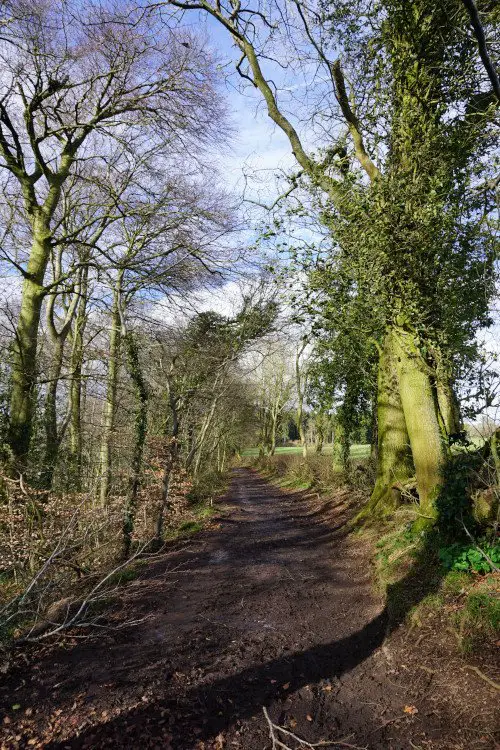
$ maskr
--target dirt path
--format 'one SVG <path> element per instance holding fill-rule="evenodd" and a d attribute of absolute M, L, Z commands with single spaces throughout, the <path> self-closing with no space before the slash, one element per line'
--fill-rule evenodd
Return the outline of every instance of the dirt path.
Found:
<path fill-rule="evenodd" d="M 109 626 L 139 619 L 137 625 L 121 630 L 104 630 L 90 639 L 44 649 L 28 670 L 19 668 L 0 692 L 0 705 L 5 711 L 2 748 L 33 747 L 60 748 L 156 748 L 180 750 L 263 750 L 272 747 L 262 709 L 265 705 L 274 721 L 311 741 L 340 739 L 343 743 L 331 747 L 406 748 L 466 747 L 451 740 L 450 717 L 419 704 L 417 712 L 404 712 L 412 703 L 411 685 L 402 681 L 381 647 L 385 631 L 385 615 L 373 592 L 365 550 L 344 537 L 342 515 L 333 525 L 299 499 L 282 493 L 248 470 L 237 471 L 228 496 L 231 511 L 212 529 L 195 536 L 146 569 L 140 578 L 123 588 L 122 600 L 109 617 Z"/>

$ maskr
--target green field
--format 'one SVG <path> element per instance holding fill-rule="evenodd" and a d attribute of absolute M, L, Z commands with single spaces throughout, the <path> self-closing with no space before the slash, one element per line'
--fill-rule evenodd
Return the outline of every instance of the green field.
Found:
<path fill-rule="evenodd" d="M 355 444 L 351 446 L 350 454 L 352 458 L 359 459 L 369 458 L 370 452 L 370 444 Z M 276 455 L 281 454 L 301 454 L 303 448 L 299 445 L 294 446 L 278 446 L 275 451 Z M 243 451 L 242 456 L 257 456 L 259 452 L 259 448 L 255 447 Z M 332 445 L 326 445 L 323 450 L 323 454 L 332 454 Z M 309 450 L 310 454 L 314 455 L 314 448 L 312 445 Z"/>

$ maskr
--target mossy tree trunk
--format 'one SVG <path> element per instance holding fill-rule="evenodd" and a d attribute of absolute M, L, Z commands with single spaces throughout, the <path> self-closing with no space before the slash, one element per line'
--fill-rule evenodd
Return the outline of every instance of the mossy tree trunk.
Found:
<path fill-rule="evenodd" d="M 369 512 L 382 515 L 392 511 L 400 504 L 402 487 L 413 475 L 413 468 L 409 437 L 400 394 L 397 361 L 396 341 L 393 333 L 389 331 L 386 335 L 380 354 L 378 372 L 377 413 L 377 453 L 378 457 L 376 483 L 368 507 Z"/>
<path fill-rule="evenodd" d="M 80 298 L 74 326 L 71 356 L 71 377 L 69 393 L 69 409 L 70 417 L 69 428 L 70 434 L 69 447 L 72 483 L 76 491 L 81 491 L 82 475 L 82 425 L 81 421 L 82 407 L 82 376 L 84 335 L 87 319 L 88 277 L 88 267 L 83 268 Z"/>
<path fill-rule="evenodd" d="M 463 425 L 461 416 L 459 403 L 453 385 L 453 380 L 443 367 L 438 367 L 436 374 L 436 389 L 438 410 L 441 429 L 445 438 L 449 444 L 450 438 L 460 436 L 463 431 Z"/>
<path fill-rule="evenodd" d="M 171 384 L 167 381 L 168 398 L 171 415 L 171 433 L 165 436 L 169 441 L 165 461 L 162 480 L 162 488 L 161 495 L 156 522 L 156 527 L 155 542 L 156 546 L 161 546 L 163 539 L 165 513 L 169 506 L 169 500 L 172 476 L 177 466 L 180 452 L 179 436 L 181 427 L 180 397 L 174 393 Z M 169 419 L 165 424 L 169 425 Z"/>
<path fill-rule="evenodd" d="M 42 305 L 45 293 L 43 283 L 50 254 L 50 245 L 51 235 L 49 227 L 49 221 L 44 219 L 41 211 L 39 216 L 34 217 L 32 225 L 33 235 L 32 245 L 26 273 L 23 283 L 20 309 L 13 348 L 8 440 L 14 459 L 16 469 L 21 472 L 25 471 L 31 437 L 34 411 L 34 398 L 37 375 L 37 352 L 38 334 Z"/>
<path fill-rule="evenodd" d="M 394 332 L 395 349 L 399 382 L 399 389 L 416 475 L 417 487 L 422 514 L 432 519 L 435 515 L 435 503 L 442 480 L 442 471 L 446 456 L 443 435 L 440 428 L 438 402 L 436 391 L 432 381 L 432 371 L 419 352 L 414 334 L 399 329 Z"/>

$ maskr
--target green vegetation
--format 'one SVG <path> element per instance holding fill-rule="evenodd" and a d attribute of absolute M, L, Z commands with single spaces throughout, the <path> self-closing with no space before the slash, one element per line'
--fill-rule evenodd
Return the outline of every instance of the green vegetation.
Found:
<path fill-rule="evenodd" d="M 443 537 L 434 531 L 424 534 L 416 533 L 408 516 L 396 514 L 391 525 L 392 529 L 375 543 L 377 576 L 382 589 L 386 594 L 390 621 L 396 623 L 405 619 L 412 628 L 420 628 L 424 634 L 429 626 L 446 637 L 447 629 L 454 633 L 459 649 L 466 654 L 485 647 L 492 647 L 500 632 L 500 589 L 497 575 L 491 575 L 491 564 L 486 561 L 479 548 L 486 553 L 494 566 L 500 552 L 499 545 L 482 540 L 473 545 L 467 543 L 447 545 Z M 367 534 L 373 539 L 373 532 L 365 529 L 362 533 Z"/>
<path fill-rule="evenodd" d="M 354 444 L 350 446 L 350 456 L 354 459 L 360 460 L 369 458 L 371 447 L 367 444 Z M 299 445 L 294 445 L 292 446 L 277 446 L 275 450 L 275 455 L 286 454 L 303 454 L 303 447 Z M 243 457 L 259 456 L 259 447 L 246 448 L 242 453 Z M 323 447 L 323 453 L 327 455 L 334 453 L 333 446 L 328 444 Z"/>
<path fill-rule="evenodd" d="M 389 519 L 358 523 L 353 529 L 354 539 L 366 539 L 373 545 L 377 585 L 386 598 L 390 629 L 405 621 L 410 628 L 420 628 L 424 634 L 429 626 L 446 637 L 448 627 L 455 635 L 456 642 L 462 652 L 469 653 L 483 647 L 490 647 L 499 634 L 500 590 L 498 574 L 492 569 L 499 564 L 500 544 L 482 536 L 473 543 L 464 535 L 459 542 L 450 542 L 450 534 L 436 528 L 422 532 L 415 523 L 418 518 L 418 505 L 401 506 Z M 325 499 L 347 490 L 350 503 L 369 492 L 372 478 L 369 472 L 347 476 L 332 466 L 331 456 L 316 456 L 312 454 L 305 459 L 295 452 L 265 458 L 249 457 L 250 464 L 268 479 L 283 489 L 294 490 L 312 490 Z"/>
<path fill-rule="evenodd" d="M 458 543 L 456 542 L 449 546 L 440 548 L 439 553 L 439 557 L 442 564 L 447 570 L 464 571 L 470 571 L 478 573 L 485 573 L 492 572 L 500 566 L 500 542 L 491 543 L 486 539 L 478 539 L 475 544 Z"/>

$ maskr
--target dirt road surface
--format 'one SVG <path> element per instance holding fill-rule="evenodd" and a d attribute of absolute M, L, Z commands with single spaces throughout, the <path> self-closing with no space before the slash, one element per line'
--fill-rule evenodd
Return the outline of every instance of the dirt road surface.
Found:
<path fill-rule="evenodd" d="M 331 741 L 330 748 L 439 748 L 494 747 L 489 737 L 461 740 L 450 706 L 427 701 L 426 679 L 415 680 L 385 652 L 386 619 L 381 599 L 375 595 L 367 550 L 345 533 L 345 506 L 330 512 L 327 519 L 298 494 L 284 494 L 247 469 L 237 470 L 226 499 L 230 509 L 211 528 L 175 546 L 122 589 L 121 600 L 111 607 L 106 627 L 86 638 L 46 647 L 18 667 L 0 690 L 0 706 L 4 711 L 1 748 L 128 748 L 174 750 L 270 750 L 273 745 L 263 707 L 267 708 L 271 721 L 312 742 Z M 276 732 L 276 738 L 291 748 L 302 747 L 288 735 Z"/>

